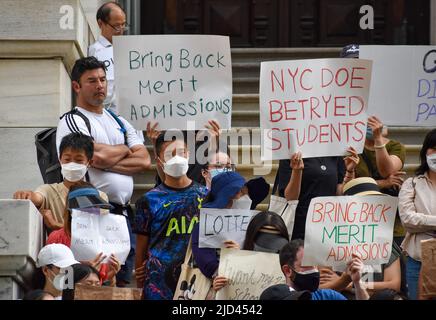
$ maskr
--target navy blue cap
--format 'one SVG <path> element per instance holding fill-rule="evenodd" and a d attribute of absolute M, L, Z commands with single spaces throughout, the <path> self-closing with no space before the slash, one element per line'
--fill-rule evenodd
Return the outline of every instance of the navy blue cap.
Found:
<path fill-rule="evenodd" d="M 86 187 L 82 188 L 76 189 L 68 193 L 68 209 L 81 209 L 97 207 L 104 209 L 112 209 L 113 207 L 106 201 L 101 198 L 97 189 L 90 187 Z"/>
<path fill-rule="evenodd" d="M 351 44 L 344 47 L 341 52 L 340 55 L 341 58 L 359 58 L 359 45 L 357 44 Z"/>
<path fill-rule="evenodd" d="M 245 180 L 243 176 L 236 172 L 224 172 L 217 175 L 212 179 L 211 186 L 210 194 L 213 200 L 207 203 L 202 207 L 209 208 L 225 208 L 231 199 L 243 188 L 245 184 Z"/>

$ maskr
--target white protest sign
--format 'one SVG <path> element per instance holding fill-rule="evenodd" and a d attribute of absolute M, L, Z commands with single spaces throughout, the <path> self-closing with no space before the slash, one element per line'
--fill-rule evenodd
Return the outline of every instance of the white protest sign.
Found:
<path fill-rule="evenodd" d="M 78 210 L 73 210 L 72 214 L 71 233 L 71 249 L 76 259 L 82 261 L 93 260 L 101 251 L 107 256 L 106 261 L 108 260 L 111 254 L 114 254 L 120 261 L 123 265 L 130 251 L 130 240 L 126 220 L 124 216 L 120 215 L 108 214 L 104 215 L 92 214 Z"/>
<path fill-rule="evenodd" d="M 113 52 L 113 48 L 112 46 L 110 47 L 104 48 L 96 52 L 95 55 L 98 60 L 103 61 L 106 67 L 106 78 L 109 80 L 114 80 L 114 65 Z"/>
<path fill-rule="evenodd" d="M 228 285 L 217 292 L 216 300 L 258 300 L 262 292 L 267 288 L 276 284 L 285 283 L 285 277 L 281 270 L 278 254 L 267 253 L 243 250 L 222 248 L 221 251 L 218 275 L 223 276 L 229 279 Z"/>
<path fill-rule="evenodd" d="M 312 60 L 274 61 L 261 63 L 260 88 L 260 121 L 262 136 L 262 160 L 270 160 L 289 159 L 291 154 L 301 151 L 304 158 L 327 156 L 337 156 L 346 154 L 346 149 L 352 145 L 360 154 L 364 146 L 367 117 L 366 113 L 371 75 L 371 61 L 354 59 L 318 59 Z"/>
<path fill-rule="evenodd" d="M 377 116 L 384 124 L 403 126 L 436 126 L 436 46 L 360 46 L 359 57 L 373 60 L 373 71 L 368 108 L 368 114 Z"/>
<path fill-rule="evenodd" d="M 346 264 L 351 258 L 352 253 L 360 256 L 364 263 L 370 265 L 380 265 L 388 262 L 391 254 L 393 235 L 393 230 L 398 200 L 397 198 L 385 195 L 365 196 L 319 197 L 312 199 L 307 213 L 304 249 L 303 266 L 319 265 L 324 266 L 332 266 L 336 270 L 345 270 Z"/>
<path fill-rule="evenodd" d="M 252 218 L 258 211 L 253 210 L 231 209 L 215 209 L 203 208 L 200 210 L 199 229 L 199 248 L 219 248 L 223 247 L 223 242 L 227 240 L 232 240 L 238 243 L 242 249 L 247 227 Z"/>
<path fill-rule="evenodd" d="M 116 94 L 120 115 L 126 119 L 137 129 L 146 129 L 147 122 L 159 122 L 159 129 L 203 129 L 208 120 L 214 119 L 218 121 L 223 129 L 231 129 L 232 95 L 232 69 L 229 37 L 224 36 L 202 35 L 142 35 L 140 36 L 124 36 L 114 37 L 114 58 L 116 62 L 115 79 Z"/>

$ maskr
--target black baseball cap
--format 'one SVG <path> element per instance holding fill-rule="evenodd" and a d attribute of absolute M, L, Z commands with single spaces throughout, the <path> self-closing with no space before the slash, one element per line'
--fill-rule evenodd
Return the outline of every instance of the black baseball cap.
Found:
<path fill-rule="evenodd" d="M 302 291 L 297 291 L 293 290 L 286 284 L 278 284 L 270 287 L 264 290 L 260 296 L 260 300 L 311 300 L 312 296 L 311 292 L 306 290 Z"/>

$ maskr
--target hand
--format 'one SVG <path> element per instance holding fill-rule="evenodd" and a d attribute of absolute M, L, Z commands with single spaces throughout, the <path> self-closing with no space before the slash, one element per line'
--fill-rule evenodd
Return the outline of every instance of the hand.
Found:
<path fill-rule="evenodd" d="M 370 116 L 368 119 L 368 126 L 372 129 L 373 135 L 373 139 L 376 140 L 380 139 L 382 138 L 382 134 L 383 124 L 378 118 L 374 116 Z"/>
<path fill-rule="evenodd" d="M 157 121 L 152 127 L 151 122 L 149 122 L 147 123 L 146 132 L 146 136 L 149 138 L 153 145 L 154 148 L 157 139 L 161 133 L 160 129 L 159 131 L 158 129 L 157 131 L 158 123 Z"/>
<path fill-rule="evenodd" d="M 228 279 L 226 277 L 222 276 L 218 276 L 213 279 L 213 289 L 216 291 L 218 291 L 224 287 L 228 284 Z"/>
<path fill-rule="evenodd" d="M 407 172 L 399 171 L 389 175 L 386 179 L 383 180 L 379 180 L 380 188 L 382 189 L 389 188 L 393 187 L 394 189 L 399 190 L 400 189 L 403 182 L 404 182 L 404 178 Z"/>
<path fill-rule="evenodd" d="M 205 125 L 205 128 L 207 128 L 211 136 L 211 138 L 216 138 L 220 136 L 221 132 L 220 124 L 215 120 L 209 120 L 207 125 Z"/>
<path fill-rule="evenodd" d="M 301 152 L 297 152 L 292 155 L 290 161 L 290 166 L 292 170 L 303 170 L 304 168 L 304 163 L 302 159 L 302 154 Z"/>
<path fill-rule="evenodd" d="M 146 269 L 146 261 L 144 261 L 141 267 L 135 269 L 135 276 L 138 288 L 143 288 L 145 279 Z"/>
<path fill-rule="evenodd" d="M 33 191 L 23 190 L 18 190 L 20 191 L 16 191 L 13 195 L 13 199 L 25 199 L 32 200 L 32 197 L 34 197 L 34 193 Z"/>
<path fill-rule="evenodd" d="M 80 261 L 81 263 L 89 265 L 93 267 L 98 270 L 100 265 L 106 258 L 105 254 L 104 256 L 103 253 L 104 252 L 100 252 L 93 260 L 87 261 Z"/>
<path fill-rule="evenodd" d="M 107 277 L 108 280 L 111 280 L 111 283 L 115 283 L 114 279 L 116 275 L 120 270 L 121 268 L 121 264 L 117 257 L 113 254 L 111 254 L 108 264 L 109 264 L 109 271 Z"/>
<path fill-rule="evenodd" d="M 44 210 L 40 210 L 41 215 L 42 215 L 45 226 L 51 230 L 55 230 L 59 229 L 63 227 L 62 224 L 58 223 L 54 217 L 54 216 L 51 210 L 47 209 L 42 209 Z"/>
<path fill-rule="evenodd" d="M 349 154 L 344 158 L 345 166 L 347 171 L 350 172 L 354 171 L 358 164 L 360 160 L 356 150 L 352 147 L 350 147 L 346 150 Z"/>
<path fill-rule="evenodd" d="M 347 264 L 346 273 L 350 276 L 353 283 L 357 283 L 360 282 L 361 276 L 362 271 L 364 266 L 363 262 L 360 257 L 354 254 L 352 254 L 352 258 Z"/>
<path fill-rule="evenodd" d="M 232 240 L 228 240 L 224 241 L 225 248 L 241 249 L 240 248 L 240 247 L 238 243 Z"/>
<path fill-rule="evenodd" d="M 335 272 L 330 269 L 320 269 L 320 284 L 323 284 L 337 280 L 341 277 Z"/>

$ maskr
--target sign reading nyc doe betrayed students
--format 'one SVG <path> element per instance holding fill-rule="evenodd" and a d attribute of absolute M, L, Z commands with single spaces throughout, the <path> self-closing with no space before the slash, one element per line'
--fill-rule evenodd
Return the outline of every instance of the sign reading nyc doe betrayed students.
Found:
<path fill-rule="evenodd" d="M 318 197 L 311 200 L 307 214 L 303 261 L 301 265 L 310 266 L 314 265 L 331 266 L 336 270 L 344 270 L 353 253 L 359 256 L 366 265 L 379 265 L 388 262 L 391 252 L 393 237 L 393 229 L 398 200 L 394 197 L 379 195 L 365 196 Z"/>
<path fill-rule="evenodd" d="M 372 62 L 368 60 L 352 59 L 318 59 L 310 60 L 261 62 L 260 89 L 260 121 L 262 136 L 262 160 L 270 160 L 289 159 L 290 155 L 297 151 L 301 151 L 304 158 L 324 156 L 337 156 L 345 154 L 347 147 L 352 146 L 361 154 L 364 144 L 367 118 L 366 114 L 371 76 Z"/>
<path fill-rule="evenodd" d="M 223 129 L 230 129 L 231 125 L 232 99 L 232 78 L 231 59 L 229 38 L 222 36 L 200 35 L 143 35 L 141 36 L 122 36 L 114 37 L 115 82 L 117 99 L 120 115 L 126 119 L 137 129 L 145 129 L 148 122 L 159 122 L 159 129 L 203 129 L 209 119 L 217 120 Z M 191 123 L 188 128 L 188 121 L 196 121 Z"/>

